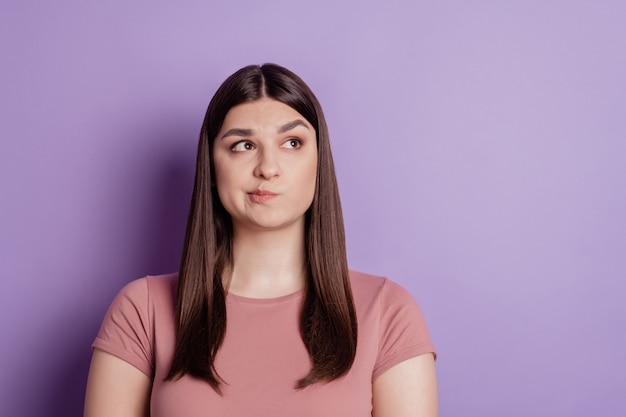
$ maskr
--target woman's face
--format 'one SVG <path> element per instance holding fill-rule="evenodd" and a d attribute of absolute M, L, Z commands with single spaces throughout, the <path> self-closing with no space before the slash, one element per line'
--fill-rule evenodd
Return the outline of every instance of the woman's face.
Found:
<path fill-rule="evenodd" d="M 258 100 L 233 107 L 227 114 L 222 126 L 213 143 L 213 158 L 215 181 L 220 201 L 232 218 L 234 229 L 274 230 L 304 226 L 304 214 L 311 205 L 315 192 L 317 172 L 317 152 L 316 133 L 312 125 L 298 112 L 284 103 L 268 98 Z"/>

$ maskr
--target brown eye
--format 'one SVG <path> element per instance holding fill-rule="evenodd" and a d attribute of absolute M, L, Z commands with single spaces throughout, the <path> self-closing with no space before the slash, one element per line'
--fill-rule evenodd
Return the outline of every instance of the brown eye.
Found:
<path fill-rule="evenodd" d="M 288 139 L 284 144 L 284 147 L 291 149 L 296 149 L 301 147 L 302 146 L 302 142 L 300 139 L 294 138 L 290 138 L 292 139 Z"/>
<path fill-rule="evenodd" d="M 254 145 L 251 143 L 247 141 L 239 141 L 241 142 L 237 142 L 230 147 L 231 151 L 238 152 L 242 152 L 254 149 Z"/>

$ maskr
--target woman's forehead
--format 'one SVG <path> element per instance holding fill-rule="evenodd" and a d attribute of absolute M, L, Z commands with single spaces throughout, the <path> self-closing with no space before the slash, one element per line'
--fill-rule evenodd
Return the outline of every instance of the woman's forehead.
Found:
<path fill-rule="evenodd" d="M 233 128 L 256 130 L 261 128 L 275 130 L 278 132 L 283 132 L 301 126 L 307 129 L 315 130 L 308 120 L 296 110 L 283 102 L 270 98 L 264 98 L 243 103 L 233 107 L 227 113 L 218 136 L 220 136 L 226 131 Z"/>

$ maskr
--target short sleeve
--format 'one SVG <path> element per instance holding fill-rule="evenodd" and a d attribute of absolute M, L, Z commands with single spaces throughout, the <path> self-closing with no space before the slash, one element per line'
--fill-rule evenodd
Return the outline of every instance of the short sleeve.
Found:
<path fill-rule="evenodd" d="M 131 364 L 147 375 L 152 378 L 154 366 L 152 327 L 152 323 L 149 305 L 149 295 L 147 277 L 127 284 L 118 294 L 113 301 L 106 314 L 92 348 L 101 350 L 117 357 Z"/>
<path fill-rule="evenodd" d="M 377 359 L 373 372 L 373 381 L 384 372 L 399 363 L 422 354 L 431 353 L 436 356 L 435 349 L 430 337 L 422 311 L 413 297 L 407 290 L 392 281 L 385 279 L 380 296 L 380 322 L 379 347 Z"/>

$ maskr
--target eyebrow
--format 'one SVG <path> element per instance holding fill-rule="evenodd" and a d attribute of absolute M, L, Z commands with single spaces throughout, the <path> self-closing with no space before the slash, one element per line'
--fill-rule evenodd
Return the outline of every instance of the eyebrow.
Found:
<path fill-rule="evenodd" d="M 310 129 L 309 128 L 304 121 L 300 119 L 297 119 L 287 123 L 286 124 L 279 128 L 278 132 L 280 133 L 284 133 L 288 131 L 293 129 L 298 126 L 302 126 L 306 128 L 306 129 Z"/>
<path fill-rule="evenodd" d="M 221 139 L 231 136 L 241 136 L 245 137 L 252 136 L 256 132 L 252 129 L 234 128 L 230 129 L 221 136 Z M 300 119 L 297 119 L 292 121 L 285 124 L 278 129 L 278 133 L 284 133 L 289 131 L 299 126 L 303 126 L 307 129 L 310 129 L 304 121 Z"/>
<path fill-rule="evenodd" d="M 251 129 L 233 128 L 224 133 L 221 137 L 221 139 L 223 139 L 229 136 L 250 136 L 255 132 Z"/>

